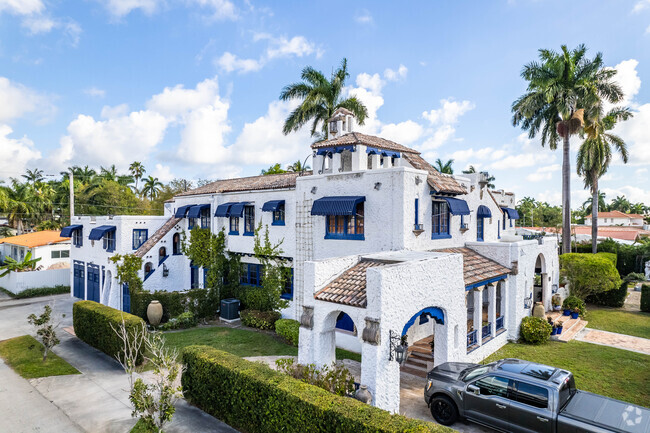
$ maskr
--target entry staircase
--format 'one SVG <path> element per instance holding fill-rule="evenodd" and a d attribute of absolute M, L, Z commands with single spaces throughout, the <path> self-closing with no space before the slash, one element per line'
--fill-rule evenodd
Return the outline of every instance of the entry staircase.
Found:
<path fill-rule="evenodd" d="M 577 319 L 573 319 L 569 316 L 563 316 L 561 312 L 552 312 L 547 314 L 547 317 L 550 317 L 555 323 L 559 320 L 563 322 L 563 330 L 560 335 L 556 335 L 550 336 L 551 340 L 563 342 L 567 342 L 573 340 L 580 331 L 586 327 L 588 322 L 579 318 Z"/>
<path fill-rule="evenodd" d="M 433 360 L 429 343 L 431 341 L 431 337 L 427 337 L 414 343 L 408 347 L 408 356 L 406 362 L 401 367 L 401 372 L 410 374 L 414 376 L 425 378 L 428 372 L 433 366 Z"/>

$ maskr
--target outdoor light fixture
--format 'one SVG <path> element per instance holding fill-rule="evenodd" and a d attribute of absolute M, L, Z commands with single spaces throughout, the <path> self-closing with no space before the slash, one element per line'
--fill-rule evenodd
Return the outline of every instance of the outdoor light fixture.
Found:
<path fill-rule="evenodd" d="M 391 330 L 389 332 L 389 342 L 390 346 L 389 353 L 389 361 L 395 360 L 399 365 L 403 365 L 406 360 L 407 350 L 408 344 L 406 341 L 406 336 L 400 336 L 396 333 Z"/>
<path fill-rule="evenodd" d="M 553 284 L 552 287 L 552 293 L 555 294 L 558 292 L 558 286 L 557 284 Z"/>
<path fill-rule="evenodd" d="M 524 308 L 526 309 L 530 309 L 532 305 L 532 295 L 533 297 L 532 291 L 529 296 L 524 299 Z"/>
<path fill-rule="evenodd" d="M 169 274 L 169 270 L 167 266 L 163 262 L 163 277 L 167 277 Z"/>

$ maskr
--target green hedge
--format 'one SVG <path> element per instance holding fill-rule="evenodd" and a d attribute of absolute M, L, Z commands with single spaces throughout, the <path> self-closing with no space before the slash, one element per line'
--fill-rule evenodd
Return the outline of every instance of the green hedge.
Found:
<path fill-rule="evenodd" d="M 142 319 L 138 317 L 95 302 L 86 300 L 76 302 L 73 306 L 73 320 L 74 332 L 79 339 L 114 358 L 123 353 L 122 341 L 111 327 L 111 323 L 116 328 L 120 326 L 123 317 L 128 331 L 143 324 Z M 142 352 L 138 358 L 138 364 L 142 362 L 143 358 Z"/>
<path fill-rule="evenodd" d="M 641 294 L 641 303 L 640 310 L 646 312 L 650 312 L 650 284 L 644 284 L 642 285 Z"/>
<path fill-rule="evenodd" d="M 241 310 L 240 314 L 240 318 L 243 325 L 264 330 L 275 330 L 275 324 L 281 317 L 281 313 L 274 311 Z"/>
<path fill-rule="evenodd" d="M 268 433 L 285 432 L 289 433 L 344 432 L 372 433 L 433 432 L 454 432 L 451 429 L 431 423 L 395 415 L 351 398 L 338 396 L 274 370 L 263 364 L 247 361 L 234 355 L 205 346 L 191 346 L 183 349 L 183 363 L 186 369 L 181 378 L 185 398 L 203 410 L 235 428 L 250 433 Z"/>
<path fill-rule="evenodd" d="M 560 270 L 560 277 L 564 280 L 569 280 L 571 295 L 584 299 L 589 295 L 615 289 L 620 286 L 621 282 L 620 276 L 609 255 L 573 253 L 569 253 L 559 256 Z"/>
<path fill-rule="evenodd" d="M 611 307 L 618 308 L 623 306 L 628 293 L 628 283 L 625 281 L 623 281 L 619 288 L 587 296 L 587 302 L 590 303 Z"/>
<path fill-rule="evenodd" d="M 289 343 L 295 346 L 298 346 L 299 336 L 299 330 L 300 324 L 298 321 L 290 319 L 279 319 L 275 324 L 275 330 L 277 334 L 285 339 Z"/>
<path fill-rule="evenodd" d="M 61 285 L 57 285 L 52 287 L 43 287 L 27 289 L 15 294 L 5 289 L 0 287 L 0 291 L 7 293 L 11 297 L 15 299 L 19 299 L 36 297 L 47 296 L 53 295 L 70 293 L 70 286 Z"/>
<path fill-rule="evenodd" d="M 152 300 L 158 300 L 163 307 L 163 315 L 161 321 L 163 323 L 167 322 L 171 317 L 176 317 L 185 312 L 191 312 L 197 320 L 210 317 L 215 317 L 219 308 L 219 296 L 213 291 L 205 289 L 193 289 L 185 292 L 173 291 L 159 291 L 151 292 L 143 291 L 131 294 L 131 313 L 147 321 L 147 307 Z"/>
<path fill-rule="evenodd" d="M 628 245 L 620 244 L 611 239 L 608 239 L 599 243 L 597 247 L 598 252 L 607 252 L 617 254 L 616 266 L 620 275 L 626 275 L 632 272 L 644 272 L 645 262 L 650 259 L 650 244 Z M 574 244 L 573 247 L 580 253 L 591 253 L 591 243 L 586 244 Z"/>
<path fill-rule="evenodd" d="M 595 255 L 602 257 L 603 257 L 611 261 L 614 265 L 616 268 L 617 262 L 617 255 L 616 253 L 606 252 L 599 252 Z"/>

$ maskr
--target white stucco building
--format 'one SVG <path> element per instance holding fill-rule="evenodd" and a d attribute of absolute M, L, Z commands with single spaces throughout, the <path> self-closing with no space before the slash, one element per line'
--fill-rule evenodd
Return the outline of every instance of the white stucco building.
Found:
<path fill-rule="evenodd" d="M 633 226 L 644 227 L 644 216 L 639 214 L 628 214 L 614 210 L 616 211 L 604 212 L 598 212 L 597 218 L 598 222 L 598 226 Z M 591 226 L 592 222 L 592 216 L 591 214 L 585 217 L 585 225 Z"/>
<path fill-rule="evenodd" d="M 143 275 L 145 290 L 185 290 L 203 285 L 202 269 L 192 268 L 186 257 L 176 252 L 181 233 L 197 223 L 216 232 L 225 226 L 228 251 L 241 255 L 244 268 L 243 285 L 259 285 L 259 266 L 251 256 L 253 252 L 252 228 L 260 222 L 268 226 L 273 241 L 283 240 L 284 255 L 292 263 L 293 279 L 284 294 L 292 302 L 283 315 L 301 321 L 299 362 L 323 365 L 333 362 L 336 345 L 362 353 L 362 381 L 373 394 L 373 404 L 393 412 L 399 409 L 400 366 L 391 359 L 391 336 L 407 338 L 411 357 L 402 370 L 420 376 L 433 365 L 448 361 L 479 361 L 518 335 L 519 324 L 535 300 L 550 308 L 552 293 L 558 290 L 557 244 L 554 237 L 526 240 L 515 234 L 513 220 L 518 218 L 513 193 L 487 190 L 487 173 L 448 175 L 437 172 L 417 151 L 382 138 L 354 132 L 354 116 L 340 108 L 329 122 L 329 139 L 311 145 L 313 172 L 280 174 L 218 181 L 178 195 L 165 206 L 165 216 L 77 217 L 64 234 L 73 236 L 73 294 L 120 308 L 128 308 L 128 293 L 115 286 L 115 269 L 108 259 L 113 253 L 133 253 L 144 258 Z M 435 344 L 432 357 L 429 341 Z"/>

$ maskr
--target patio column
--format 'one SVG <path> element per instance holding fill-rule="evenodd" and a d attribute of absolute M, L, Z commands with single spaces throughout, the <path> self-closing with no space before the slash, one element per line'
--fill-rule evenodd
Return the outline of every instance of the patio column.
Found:
<path fill-rule="evenodd" d="M 356 148 L 354 152 L 352 152 L 352 171 L 367 170 L 368 159 L 367 158 L 366 146 L 362 145 L 356 145 Z"/>
<path fill-rule="evenodd" d="M 488 321 L 490 324 L 490 334 L 493 338 L 496 334 L 496 283 L 492 283 L 487 286 L 488 288 Z"/>
<path fill-rule="evenodd" d="M 547 273 L 541 273 L 542 296 L 542 303 L 546 311 L 552 310 L 550 303 L 550 297 L 548 293 L 548 282 L 549 278 Z"/>
<path fill-rule="evenodd" d="M 339 173 L 339 172 L 342 167 L 342 162 L 341 153 L 333 153 L 332 160 L 332 173 L 335 173 L 333 174 Z"/>
<path fill-rule="evenodd" d="M 320 171 L 325 169 L 324 164 L 324 156 L 322 155 L 315 155 L 313 158 L 313 164 L 314 174 L 319 174 Z"/>
<path fill-rule="evenodd" d="M 389 331 L 382 329 L 381 334 L 381 341 L 379 345 L 375 345 L 365 342 L 362 343 L 361 380 L 360 384 L 367 385 L 368 389 L 372 395 L 372 405 L 393 413 L 399 413 L 400 399 L 400 365 L 394 360 L 389 360 L 390 352 Z"/>
<path fill-rule="evenodd" d="M 371 165 L 370 169 L 375 170 L 380 168 L 380 155 L 375 153 L 371 155 Z"/>
<path fill-rule="evenodd" d="M 478 287 L 474 289 L 474 294 L 473 298 L 474 302 L 473 321 L 473 328 L 477 331 L 476 336 L 477 345 L 481 346 L 482 342 L 482 297 L 483 287 Z"/>
<path fill-rule="evenodd" d="M 383 159 L 383 168 L 391 168 L 392 166 L 392 158 L 387 156 L 386 155 Z"/>

